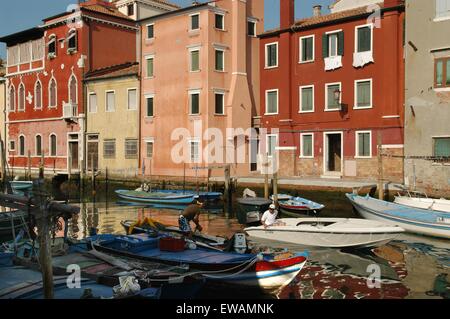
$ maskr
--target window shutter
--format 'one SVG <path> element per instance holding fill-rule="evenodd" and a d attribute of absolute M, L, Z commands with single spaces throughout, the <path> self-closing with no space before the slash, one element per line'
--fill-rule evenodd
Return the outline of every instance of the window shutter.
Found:
<path fill-rule="evenodd" d="M 326 34 L 324 34 L 322 38 L 322 50 L 323 58 L 327 58 L 329 55 L 328 39 L 328 35 Z"/>
<path fill-rule="evenodd" d="M 343 56 L 344 54 L 344 32 L 342 31 L 343 32 L 339 32 L 337 36 L 338 36 L 338 55 Z"/>

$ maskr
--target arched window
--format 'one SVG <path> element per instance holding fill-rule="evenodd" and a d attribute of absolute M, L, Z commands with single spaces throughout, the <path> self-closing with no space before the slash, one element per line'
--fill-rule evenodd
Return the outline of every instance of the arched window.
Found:
<path fill-rule="evenodd" d="M 40 81 L 38 80 L 35 85 L 35 109 L 42 109 L 42 86 Z"/>
<path fill-rule="evenodd" d="M 53 78 L 52 78 L 49 83 L 49 107 L 56 107 L 57 105 L 57 84 L 55 79 Z"/>
<path fill-rule="evenodd" d="M 36 156 L 41 156 L 42 154 L 42 139 L 41 135 L 36 135 L 35 140 L 35 150 Z"/>
<path fill-rule="evenodd" d="M 19 138 L 19 156 L 25 156 L 25 138 L 22 134 Z"/>
<path fill-rule="evenodd" d="M 55 157 L 57 153 L 57 138 L 55 134 L 51 134 L 50 137 L 50 156 L 51 156 Z"/>
<path fill-rule="evenodd" d="M 23 83 L 22 82 L 19 86 L 18 95 L 18 111 L 25 111 L 25 88 Z"/>
<path fill-rule="evenodd" d="M 69 101 L 73 104 L 77 104 L 77 81 L 75 76 L 73 75 L 72 75 L 69 80 Z"/>
<path fill-rule="evenodd" d="M 15 89 L 13 85 L 11 85 L 9 91 L 9 111 L 15 112 L 15 100 L 16 102 L 15 93 Z"/>

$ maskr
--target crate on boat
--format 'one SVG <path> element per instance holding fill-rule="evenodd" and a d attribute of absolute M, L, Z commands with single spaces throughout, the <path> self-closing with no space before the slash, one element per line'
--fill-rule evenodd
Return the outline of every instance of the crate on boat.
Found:
<path fill-rule="evenodd" d="M 167 237 L 163 237 L 159 239 L 159 249 L 162 251 L 178 252 L 186 250 L 185 249 L 185 244 L 186 244 L 184 239 Z"/>

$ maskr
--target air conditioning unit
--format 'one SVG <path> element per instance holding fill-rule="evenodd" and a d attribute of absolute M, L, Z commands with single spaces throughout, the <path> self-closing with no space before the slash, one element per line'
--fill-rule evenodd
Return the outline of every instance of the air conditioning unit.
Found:
<path fill-rule="evenodd" d="M 77 104 L 69 102 L 70 103 L 64 103 L 63 106 L 63 118 L 65 119 L 69 119 L 77 117 L 78 113 L 78 108 Z"/>

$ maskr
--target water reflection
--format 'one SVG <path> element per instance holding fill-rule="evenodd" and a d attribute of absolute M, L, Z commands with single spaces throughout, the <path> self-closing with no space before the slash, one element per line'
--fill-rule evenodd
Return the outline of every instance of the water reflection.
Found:
<path fill-rule="evenodd" d="M 309 250 L 310 256 L 308 263 L 296 279 L 277 296 L 281 298 L 328 298 L 332 299 L 345 298 L 449 298 L 449 288 L 450 250 L 449 241 L 411 235 L 403 235 L 396 240 L 384 246 L 375 249 L 353 250 L 325 249 L 325 248 L 315 249 L 281 243 L 259 241 L 252 243 L 262 249 L 266 246 L 283 249 L 287 248 L 293 251 Z M 136 203 L 130 206 L 122 202 L 81 203 L 81 212 L 78 217 L 72 220 L 69 229 L 69 236 L 79 239 L 88 236 L 91 228 L 95 228 L 101 233 L 125 234 L 120 221 L 129 219 L 134 220 L 150 217 L 168 225 L 176 225 L 182 208 L 169 209 L 165 207 L 148 207 Z M 205 233 L 229 237 L 245 228 L 238 221 L 218 206 L 203 213 L 200 218 Z M 378 265 L 381 275 L 379 288 L 370 288 L 368 284 L 371 265 Z M 353 211 L 339 212 L 342 217 L 352 215 Z"/>

